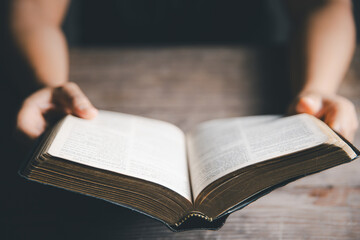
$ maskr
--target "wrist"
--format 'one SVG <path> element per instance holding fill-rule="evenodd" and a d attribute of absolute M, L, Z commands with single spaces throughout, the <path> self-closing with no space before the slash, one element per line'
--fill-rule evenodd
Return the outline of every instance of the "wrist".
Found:
<path fill-rule="evenodd" d="M 50 80 L 38 80 L 38 85 L 42 88 L 48 88 L 46 87 L 54 88 L 62 86 L 70 81 L 58 79 L 52 79 Z"/>
<path fill-rule="evenodd" d="M 304 84 L 298 93 L 298 97 L 300 95 L 314 94 L 327 95 L 336 95 L 338 90 L 339 85 L 333 81 L 324 81 L 324 79 L 322 79 L 316 80 L 318 81 L 308 79 L 308 80 L 304 82 Z"/>
<path fill-rule="evenodd" d="M 316 88 L 304 88 L 298 92 L 297 97 L 300 97 L 312 95 L 330 96 L 338 95 L 337 94 L 335 90 L 322 89 Z"/>

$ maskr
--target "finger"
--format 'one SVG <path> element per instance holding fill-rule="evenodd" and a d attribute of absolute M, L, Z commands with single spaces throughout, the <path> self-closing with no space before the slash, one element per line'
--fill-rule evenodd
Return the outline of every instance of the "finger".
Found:
<path fill-rule="evenodd" d="M 358 126 L 358 122 L 355 109 L 353 105 L 349 102 L 341 100 L 331 104 L 329 106 L 325 106 L 326 110 L 325 111 L 326 113 L 324 118 L 324 122 L 328 124 L 332 129 L 339 133 L 343 136 L 350 141 L 352 141 L 354 137 L 356 130 Z"/>
<path fill-rule="evenodd" d="M 338 111 L 328 111 L 326 115 L 324 121 L 330 127 L 335 131 L 340 134 L 344 137 L 350 141 L 352 140 L 353 134 L 351 130 L 347 128 L 349 124 L 348 124 L 346 119 L 344 119 Z"/>
<path fill-rule="evenodd" d="M 70 82 L 61 87 L 54 90 L 53 97 L 53 101 L 58 104 L 59 104 L 64 108 L 67 113 L 72 114 L 81 118 L 90 119 L 94 118 L 97 114 L 97 109 L 93 106 L 89 100 L 81 90 L 77 84 Z"/>
<path fill-rule="evenodd" d="M 295 109 L 297 113 L 305 113 L 313 115 L 319 117 L 321 109 L 322 109 L 322 102 L 321 98 L 314 96 L 302 96 L 304 97 L 300 97 L 297 104 L 296 105 Z"/>
<path fill-rule="evenodd" d="M 19 112 L 17 118 L 17 129 L 24 133 L 27 136 L 32 139 L 34 139 L 40 136 L 45 130 L 46 126 L 46 122 L 44 118 L 42 113 L 42 109 L 37 106 L 36 104 L 27 102 L 28 103 L 24 103 Z"/>
<path fill-rule="evenodd" d="M 17 116 L 17 129 L 26 135 L 30 138 L 34 139 L 41 135 L 44 131 L 47 125 L 47 123 L 44 117 L 44 113 L 45 113 L 54 108 L 54 105 L 50 102 L 52 91 L 50 88 L 45 88 L 38 91 L 33 94 L 26 99 L 20 109 Z"/>

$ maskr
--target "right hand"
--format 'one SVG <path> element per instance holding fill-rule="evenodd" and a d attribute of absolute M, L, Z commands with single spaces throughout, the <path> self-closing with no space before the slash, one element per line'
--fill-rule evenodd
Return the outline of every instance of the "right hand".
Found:
<path fill-rule="evenodd" d="M 81 90 L 78 85 L 72 82 L 66 82 L 63 86 L 55 88 L 48 87 L 40 89 L 25 99 L 17 116 L 17 129 L 28 137 L 32 139 L 39 137 L 45 130 L 49 122 L 47 116 L 49 113 L 54 112 L 59 113 L 63 115 L 70 114 L 86 119 L 93 119 L 97 114 L 97 109 L 91 104 L 89 100 Z"/>
<path fill-rule="evenodd" d="M 358 127 L 358 122 L 356 110 L 354 104 L 349 100 L 341 96 L 337 95 L 328 95 L 320 93 L 310 92 L 312 93 L 301 93 L 292 104 L 289 109 L 291 113 L 306 113 L 314 116 L 322 120 L 332 128 L 343 136 L 350 141 L 353 141 L 356 131 Z"/>

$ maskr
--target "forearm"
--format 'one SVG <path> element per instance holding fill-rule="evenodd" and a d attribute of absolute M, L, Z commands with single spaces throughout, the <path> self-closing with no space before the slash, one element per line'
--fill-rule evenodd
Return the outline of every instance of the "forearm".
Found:
<path fill-rule="evenodd" d="M 67 44 L 64 36 L 61 30 L 61 22 L 63 13 L 66 8 L 66 1 L 59 1 L 60 6 L 51 6 L 51 4 L 44 1 L 20 0 L 13 1 L 11 19 L 11 28 L 15 42 L 33 70 L 39 85 L 53 87 L 62 85 L 68 81 L 69 65 Z M 54 12 L 55 7 L 59 8 Z"/>
<path fill-rule="evenodd" d="M 352 13 L 351 0 L 328 0 L 322 2 L 321 5 L 314 6 L 315 1 L 304 4 L 314 5 L 307 8 L 304 6 L 303 11 L 296 14 L 294 20 L 294 27 L 292 37 L 292 47 L 291 76 L 294 87 L 295 94 L 299 94 L 309 92 L 316 92 L 330 95 L 336 93 L 340 84 L 343 79 L 351 61 L 355 47 L 355 28 Z"/>
<path fill-rule="evenodd" d="M 295 97 L 293 102 L 289 108 L 289 113 L 305 113 L 310 114 L 322 120 L 334 130 L 341 134 L 346 138 L 351 141 L 354 137 L 358 124 L 357 116 L 355 107 L 353 103 L 344 97 L 338 95 L 337 93 L 339 86 L 347 71 L 355 48 L 355 30 L 352 12 L 351 0 L 288 0 L 288 4 L 293 23 L 293 28 L 291 52 L 291 79 L 293 83 Z"/>

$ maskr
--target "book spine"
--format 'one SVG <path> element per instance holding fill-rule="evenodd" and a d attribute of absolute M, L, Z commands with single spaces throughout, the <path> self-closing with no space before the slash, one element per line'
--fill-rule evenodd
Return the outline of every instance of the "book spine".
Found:
<path fill-rule="evenodd" d="M 212 222 L 213 220 L 213 219 L 203 214 L 199 213 L 195 212 L 197 213 L 191 213 L 186 216 L 178 222 L 176 223 L 175 224 L 176 227 L 178 227 L 190 218 L 193 217 L 198 217 L 203 219 L 209 222 Z"/>

